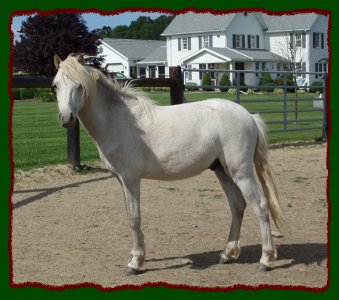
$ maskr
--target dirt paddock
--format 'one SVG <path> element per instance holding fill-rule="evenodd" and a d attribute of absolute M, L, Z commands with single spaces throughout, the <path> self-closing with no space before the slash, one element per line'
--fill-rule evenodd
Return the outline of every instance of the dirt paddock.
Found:
<path fill-rule="evenodd" d="M 196 177 L 184 181 L 167 182 L 144 180 L 142 184 L 141 204 L 142 210 L 142 228 L 145 236 L 146 250 L 146 262 L 140 275 L 127 277 L 122 276 L 126 266 L 126 260 L 132 245 L 132 238 L 126 216 L 120 185 L 99 164 L 94 164 L 95 171 L 84 174 L 76 173 L 65 165 L 42 168 L 27 172 L 21 171 L 15 173 L 15 184 L 12 199 L 13 207 L 12 250 L 14 283 L 36 282 L 52 286 L 90 282 L 106 288 L 113 288 L 123 285 L 140 285 L 150 282 L 165 282 L 169 284 L 205 287 L 231 287 L 235 285 L 257 286 L 264 285 L 297 286 L 311 288 L 320 288 L 326 286 L 328 277 L 327 262 L 327 227 L 328 209 L 326 195 L 326 144 L 288 146 L 270 150 L 270 159 L 272 170 L 281 198 L 281 204 L 288 222 L 288 236 L 274 239 L 279 254 L 272 271 L 261 274 L 255 270 L 261 255 L 261 244 L 258 222 L 251 207 L 246 208 L 241 234 L 241 254 L 238 260 L 226 265 L 218 264 L 219 254 L 224 248 L 230 225 L 230 212 L 227 201 L 213 172 L 208 170 Z"/>

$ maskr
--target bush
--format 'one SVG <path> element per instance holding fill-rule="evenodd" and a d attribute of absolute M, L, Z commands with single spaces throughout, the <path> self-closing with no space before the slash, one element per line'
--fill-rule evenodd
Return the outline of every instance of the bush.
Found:
<path fill-rule="evenodd" d="M 323 93 L 323 82 L 321 81 L 315 81 L 313 82 L 312 82 L 310 90 L 311 93 L 320 92 L 318 93 Z"/>
<path fill-rule="evenodd" d="M 267 86 L 272 86 L 273 84 L 273 80 L 270 74 L 268 73 L 264 73 L 261 79 L 260 86 L 261 86 L 260 90 L 266 92 L 272 92 L 273 90 L 273 88 L 269 87 L 264 87 Z"/>
<path fill-rule="evenodd" d="M 235 88 L 229 88 L 228 91 L 229 94 L 236 94 L 237 93 L 237 89 Z"/>
<path fill-rule="evenodd" d="M 51 102 L 56 101 L 56 96 L 50 89 L 44 88 L 38 88 L 35 93 L 34 98 L 43 102 Z"/>
<path fill-rule="evenodd" d="M 283 94 L 284 92 L 283 88 L 275 88 L 273 91 L 274 94 Z"/>
<path fill-rule="evenodd" d="M 14 88 L 12 89 L 13 95 L 15 100 L 30 99 L 34 99 L 35 89 L 29 88 Z"/>
<path fill-rule="evenodd" d="M 202 85 L 205 86 L 212 86 L 212 83 L 209 73 L 204 73 L 202 81 Z M 206 91 L 214 91 L 214 88 L 208 87 L 204 87 L 203 90 Z"/>
<path fill-rule="evenodd" d="M 230 81 L 229 78 L 227 74 L 223 74 L 219 83 L 220 86 L 228 86 L 230 85 Z M 220 91 L 223 92 L 227 92 L 229 88 L 228 87 L 226 88 L 220 88 Z"/>
<path fill-rule="evenodd" d="M 249 88 L 248 90 L 247 88 L 247 94 L 254 94 L 254 91 L 253 90 Z"/>
<path fill-rule="evenodd" d="M 283 86 L 284 84 L 284 77 L 282 76 L 277 76 L 273 82 L 273 85 L 279 86 Z M 287 86 L 294 86 L 293 74 L 288 74 L 287 77 Z M 287 88 L 287 92 L 294 92 L 294 88 L 293 87 L 291 88 Z M 280 87 L 277 89 L 283 89 L 282 87 L 280 88 Z"/>
<path fill-rule="evenodd" d="M 187 82 L 185 86 L 186 90 L 192 91 L 195 90 L 199 90 L 199 88 L 198 88 L 196 83 L 194 82 Z"/>

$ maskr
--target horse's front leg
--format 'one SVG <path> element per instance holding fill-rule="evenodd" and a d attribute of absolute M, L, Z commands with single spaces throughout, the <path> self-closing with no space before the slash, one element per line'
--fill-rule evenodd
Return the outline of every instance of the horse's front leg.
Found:
<path fill-rule="evenodd" d="M 144 263 L 145 259 L 145 248 L 143 235 L 141 229 L 140 197 L 140 178 L 129 178 L 125 178 L 120 180 L 121 181 L 124 193 L 125 202 L 129 224 L 132 230 L 133 236 L 133 245 L 128 262 L 127 269 L 124 275 L 131 275 L 138 274 L 139 269 L 141 268 Z"/>

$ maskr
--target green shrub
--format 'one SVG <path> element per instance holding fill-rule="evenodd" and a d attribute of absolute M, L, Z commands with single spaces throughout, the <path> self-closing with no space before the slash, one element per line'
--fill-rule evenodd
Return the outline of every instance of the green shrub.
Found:
<path fill-rule="evenodd" d="M 46 88 L 39 88 L 38 90 L 37 88 L 34 97 L 34 98 L 43 102 L 51 102 L 56 101 L 56 97 L 55 93 L 53 93 L 50 89 Z"/>
<path fill-rule="evenodd" d="M 273 82 L 273 85 L 280 86 L 282 86 L 284 85 L 284 78 L 283 76 L 279 76 L 275 78 Z M 294 81 L 293 76 L 292 74 L 288 74 L 286 80 L 287 78 L 286 82 L 287 86 L 294 86 Z M 294 88 L 293 87 L 291 88 L 287 88 L 287 92 L 294 92 Z M 281 87 L 281 88 L 279 87 L 279 89 L 284 89 Z"/>
<path fill-rule="evenodd" d="M 12 90 L 13 96 L 15 100 L 19 100 L 21 99 L 20 96 L 20 89 L 18 88 L 13 88 Z"/>
<path fill-rule="evenodd" d="M 261 87 L 260 90 L 266 92 L 272 92 L 273 90 L 273 88 L 269 87 L 264 87 L 267 86 L 272 86 L 273 84 L 273 80 L 270 74 L 268 73 L 264 73 L 261 79 L 260 86 Z"/>
<path fill-rule="evenodd" d="M 283 94 L 284 92 L 283 88 L 274 88 L 273 93 L 276 94 Z"/>
<path fill-rule="evenodd" d="M 321 81 L 315 81 L 313 82 L 312 82 L 310 90 L 311 93 L 320 92 L 318 93 L 323 93 L 323 82 Z"/>
<path fill-rule="evenodd" d="M 228 91 L 229 94 L 236 94 L 237 90 L 236 88 L 229 88 Z"/>
<path fill-rule="evenodd" d="M 254 94 L 254 93 L 253 89 L 249 89 L 251 88 L 247 89 L 246 93 L 249 94 Z"/>
<path fill-rule="evenodd" d="M 212 86 L 212 82 L 210 76 L 210 74 L 208 73 L 204 73 L 202 81 L 202 85 L 205 86 Z M 204 87 L 203 90 L 206 91 L 214 91 L 214 88 L 208 87 Z"/>
<path fill-rule="evenodd" d="M 219 83 L 220 86 L 228 86 L 230 85 L 230 81 L 228 76 L 227 74 L 223 74 Z M 220 88 L 220 91 L 223 92 L 227 92 L 229 88 L 227 87 L 225 88 Z"/>
<path fill-rule="evenodd" d="M 194 82 L 188 82 L 185 84 L 185 88 L 190 91 L 197 90 L 199 90 L 199 88 L 198 88 L 196 83 Z"/>

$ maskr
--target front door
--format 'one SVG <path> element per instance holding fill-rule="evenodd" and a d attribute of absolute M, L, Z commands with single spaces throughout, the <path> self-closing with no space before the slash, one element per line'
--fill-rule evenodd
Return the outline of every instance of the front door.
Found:
<path fill-rule="evenodd" d="M 243 70 L 245 69 L 244 62 L 236 62 L 235 65 L 235 70 Z M 240 79 L 240 85 L 244 85 L 244 72 L 237 72 L 237 76 L 239 73 Z M 237 77 L 235 77 L 236 79 L 237 81 Z M 234 82 L 237 83 L 237 82 L 238 81 Z"/>

